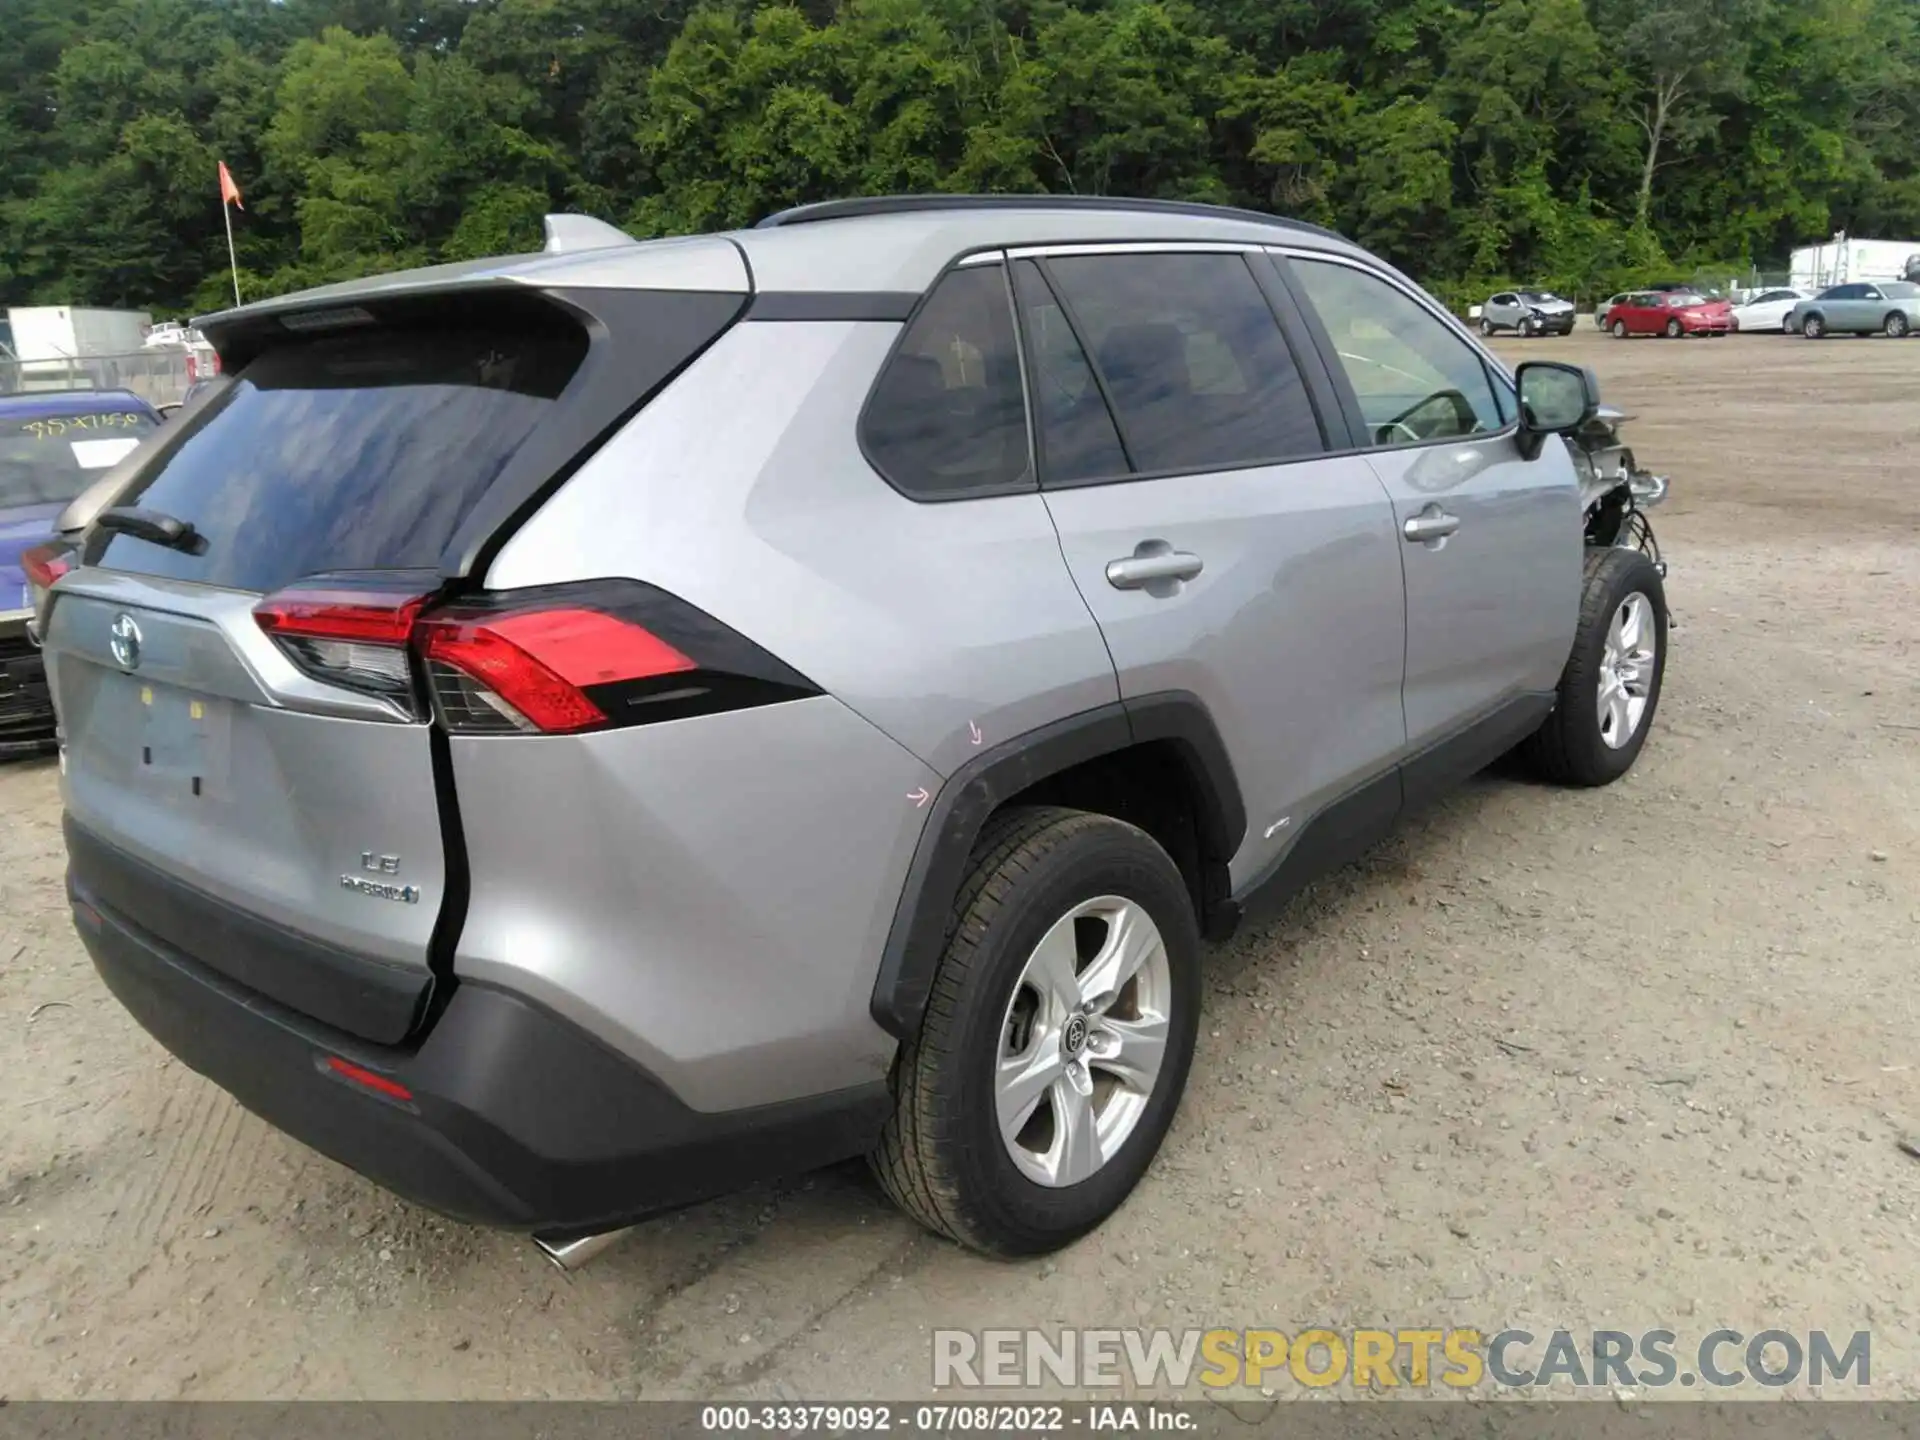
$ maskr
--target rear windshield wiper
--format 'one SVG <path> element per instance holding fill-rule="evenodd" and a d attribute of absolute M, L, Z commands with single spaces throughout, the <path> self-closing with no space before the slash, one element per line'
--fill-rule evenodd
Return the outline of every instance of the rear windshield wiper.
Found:
<path fill-rule="evenodd" d="M 105 530 L 122 532 L 158 545 L 192 554 L 203 553 L 206 541 L 190 522 L 155 510 L 129 506 L 115 506 L 102 511 L 95 519 L 94 524 Z"/>

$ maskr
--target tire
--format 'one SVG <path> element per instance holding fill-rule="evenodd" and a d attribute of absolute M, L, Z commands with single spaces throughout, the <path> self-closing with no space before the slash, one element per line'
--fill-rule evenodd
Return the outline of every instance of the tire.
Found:
<path fill-rule="evenodd" d="M 1483 317 L 1479 322 L 1480 333 L 1485 337 L 1491 337 L 1495 332 L 1495 326 L 1487 319 Z"/>
<path fill-rule="evenodd" d="M 927 1228 L 978 1251 L 1005 1257 L 1054 1251 L 1096 1227 L 1124 1201 L 1153 1159 L 1178 1107 L 1193 1054 L 1201 997 L 1199 934 L 1188 887 L 1166 852 L 1139 828 L 1105 816 L 1048 806 L 1008 810 L 990 820 L 974 851 L 920 1030 L 900 1048 L 892 1078 L 895 1108 L 869 1164 L 892 1201 Z M 1081 1074 L 1115 1080 L 1115 1072 L 1102 1069 L 1095 1046 L 1113 1038 L 1100 1022 L 1162 1013 L 1166 1022 L 1165 1050 L 1148 1089 L 1110 1089 L 1100 1117 L 1127 1117 L 1110 1107 L 1124 1098 L 1134 1117 L 1111 1154 L 1075 1183 L 1044 1183 L 1028 1174 L 1002 1130 L 996 1072 L 1021 1025 L 1036 948 L 1080 907 L 1115 899 L 1151 921 L 1163 945 L 1164 972 L 1149 953 L 1116 1004 L 1081 1023 Z M 1027 1013 L 1025 1044 L 1057 1067 L 1066 1055 L 1071 1022 L 1049 1026 L 1045 1009 Z M 1026 1130 L 1059 1140 L 1054 1096 L 1069 1076 L 1037 1092 Z M 1083 964 L 1103 933 L 1077 923 L 1064 931 Z M 1028 1149 L 1028 1167 L 1044 1163 Z"/>
<path fill-rule="evenodd" d="M 1905 314 L 1898 311 L 1888 313 L 1883 325 L 1884 333 L 1890 338 L 1904 338 L 1911 328 Z"/>
<path fill-rule="evenodd" d="M 1536 332 L 1536 322 L 1529 317 L 1521 320 L 1518 327 L 1518 335 L 1522 338 L 1532 338 Z"/>
<path fill-rule="evenodd" d="M 1811 340 L 1820 340 L 1826 337 L 1827 332 L 1823 317 L 1815 313 L 1804 316 L 1801 326 L 1801 333 L 1804 338 Z"/>
<path fill-rule="evenodd" d="M 1661 576 L 1650 558 L 1637 550 L 1595 547 L 1586 553 L 1582 599 L 1574 644 L 1556 693 L 1555 707 L 1536 732 L 1519 746 L 1520 759 L 1539 777 L 1553 783 L 1581 787 L 1609 785 L 1633 767 L 1654 721 L 1662 687 L 1667 650 L 1668 614 Z M 1653 651 L 1650 664 L 1642 664 L 1641 707 L 1622 743 L 1614 744 L 1604 730 L 1599 701 L 1610 676 L 1607 655 L 1614 622 L 1637 596 L 1642 606 L 1641 623 L 1652 628 Z"/>
<path fill-rule="evenodd" d="M 1670 339 L 1678 339 L 1683 337 L 1683 327 L 1677 319 L 1670 319 L 1665 326 L 1664 335 Z"/>
<path fill-rule="evenodd" d="M 1628 332 L 1624 320 L 1617 319 L 1612 322 L 1611 332 L 1615 339 L 1627 339 Z"/>
<path fill-rule="evenodd" d="M 1781 333 L 1784 335 L 1793 335 L 1798 333 L 1792 322 L 1791 315 L 1783 316 L 1781 324 Z"/>

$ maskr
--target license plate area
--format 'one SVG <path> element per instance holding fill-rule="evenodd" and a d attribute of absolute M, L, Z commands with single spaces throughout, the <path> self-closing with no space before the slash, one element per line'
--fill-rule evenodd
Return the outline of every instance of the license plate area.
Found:
<path fill-rule="evenodd" d="M 114 768 L 143 790 L 182 800 L 221 798 L 226 794 L 230 771 L 234 702 L 161 683 L 116 674 L 108 679 L 109 702 L 101 706 L 102 742 L 116 753 Z"/>

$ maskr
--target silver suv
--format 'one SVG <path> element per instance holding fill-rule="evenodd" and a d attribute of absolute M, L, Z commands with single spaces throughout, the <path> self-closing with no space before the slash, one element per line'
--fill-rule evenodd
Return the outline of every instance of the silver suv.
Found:
<path fill-rule="evenodd" d="M 1408 811 L 1517 746 L 1552 779 L 1602 785 L 1632 766 L 1659 703 L 1666 620 L 1660 569 L 1642 552 L 1598 542 L 1574 435 L 1607 421 L 1585 371 L 1543 362 L 1511 374 L 1418 286 L 1333 233 L 1254 214 L 1169 203 L 963 198 L 832 202 L 782 214 L 749 231 L 640 244 L 577 216 L 551 221 L 548 253 L 409 273 L 262 302 L 203 321 L 230 378 L 150 441 L 71 557 L 38 561 L 39 615 L 60 715 L 70 893 L 78 929 L 110 989 L 165 1046 L 282 1129 L 423 1205 L 567 1246 L 730 1187 L 862 1155 L 900 1206 L 943 1235 L 995 1254 L 1039 1253 L 1087 1232 L 1120 1204 L 1151 1162 L 1179 1102 L 1195 1044 L 1205 939 L 1359 853 Z"/>

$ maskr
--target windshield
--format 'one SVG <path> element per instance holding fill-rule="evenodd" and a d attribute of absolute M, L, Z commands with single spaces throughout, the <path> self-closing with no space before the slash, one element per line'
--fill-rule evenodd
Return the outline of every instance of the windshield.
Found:
<path fill-rule="evenodd" d="M 27 419 L 0 417 L 0 509 L 66 503 L 132 450 L 157 425 L 151 416 L 133 411 L 107 411 Z"/>
<path fill-rule="evenodd" d="M 1909 299 L 1920 297 L 1920 284 L 1901 281 L 1884 283 L 1881 288 L 1884 296 L 1888 298 Z"/>
<path fill-rule="evenodd" d="M 1544 303 L 1556 301 L 1560 298 L 1551 292 L 1543 291 L 1521 291 L 1521 298 L 1525 301 L 1532 303 Z"/>
<path fill-rule="evenodd" d="M 1668 295 L 1667 302 L 1670 307 L 1683 308 L 1707 303 L 1702 296 L 1689 293 L 1676 293 Z"/>

